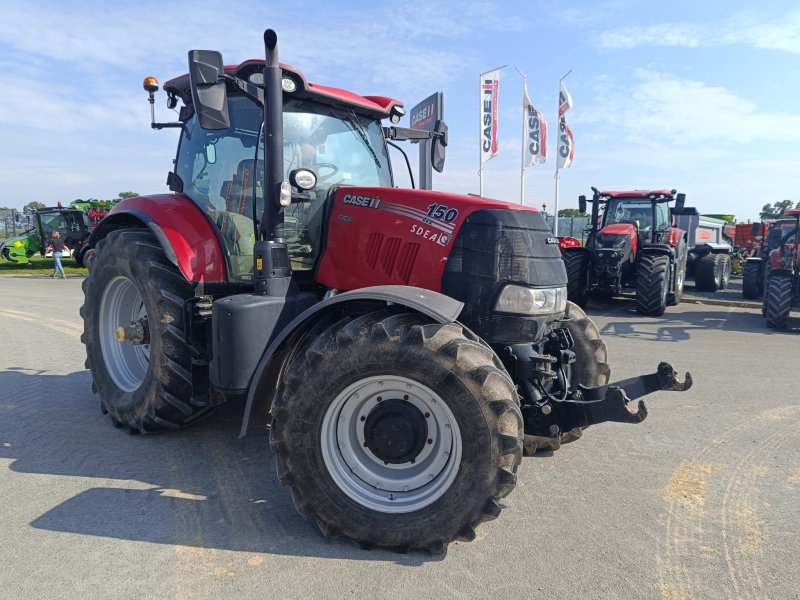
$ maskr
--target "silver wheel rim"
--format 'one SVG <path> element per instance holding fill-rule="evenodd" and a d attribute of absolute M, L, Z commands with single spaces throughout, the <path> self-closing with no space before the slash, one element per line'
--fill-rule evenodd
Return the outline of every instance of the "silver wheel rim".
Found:
<path fill-rule="evenodd" d="M 103 291 L 99 314 L 99 326 L 101 347 L 106 369 L 114 383 L 118 388 L 126 392 L 132 392 L 139 388 L 144 381 L 149 365 L 149 345 L 135 344 L 128 340 L 119 343 L 116 337 L 116 331 L 119 326 L 127 326 L 132 322 L 148 316 L 140 293 L 132 281 L 121 275 L 111 280 Z"/>
<path fill-rule="evenodd" d="M 462 454 L 462 438 L 454 415 L 439 395 L 426 386 L 407 378 L 393 375 L 370 377 L 357 381 L 338 394 L 326 411 L 322 424 L 321 448 L 325 464 L 334 482 L 348 497 L 365 507 L 382 513 L 407 513 L 427 507 L 443 495 L 450 487 L 458 472 Z M 365 446 L 365 420 L 381 401 L 390 399 L 405 400 L 426 416 L 428 439 L 413 463 L 387 464 Z"/>

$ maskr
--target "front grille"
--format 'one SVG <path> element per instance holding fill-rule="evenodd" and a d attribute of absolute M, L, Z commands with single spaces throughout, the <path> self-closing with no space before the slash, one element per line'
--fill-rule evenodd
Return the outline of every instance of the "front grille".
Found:
<path fill-rule="evenodd" d="M 558 246 L 552 242 L 552 234 L 540 213 L 531 211 L 494 209 L 479 211 L 470 215 L 460 229 L 453 245 L 442 280 L 442 292 L 466 304 L 458 319 L 488 341 L 512 341 L 516 342 L 535 341 L 540 337 L 542 325 L 552 317 L 528 317 L 495 314 L 493 309 L 502 287 L 510 283 L 537 287 L 555 287 L 566 286 L 567 276 Z"/>

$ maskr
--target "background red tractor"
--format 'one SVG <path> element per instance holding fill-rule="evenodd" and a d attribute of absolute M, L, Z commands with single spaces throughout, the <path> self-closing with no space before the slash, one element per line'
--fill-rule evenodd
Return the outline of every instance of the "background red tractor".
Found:
<path fill-rule="evenodd" d="M 746 260 L 743 273 L 743 297 L 747 299 L 756 299 L 762 297 L 771 267 L 770 255 L 773 250 L 780 248 L 783 238 L 788 236 L 796 226 L 796 218 L 781 218 L 783 219 L 768 220 L 761 223 L 755 223 L 750 226 L 751 231 L 756 231 L 753 237 L 754 245 L 754 252 Z"/>
<path fill-rule="evenodd" d="M 781 236 L 777 243 L 777 247 L 770 251 L 769 256 L 770 268 L 767 276 L 762 311 L 766 318 L 767 326 L 771 328 L 786 328 L 792 305 L 797 305 L 800 301 L 800 255 L 798 251 L 798 245 L 800 241 L 800 209 L 790 209 L 784 213 L 786 217 L 793 219 L 791 226 L 780 230 L 776 228 L 775 231 L 781 231 Z"/>
<path fill-rule="evenodd" d="M 90 240 L 97 251 L 84 284 L 84 341 L 95 390 L 115 425 L 143 433 L 189 426 L 223 400 L 245 402 L 242 433 L 246 433 L 253 408 L 270 412 L 270 442 L 281 482 L 290 488 L 297 511 L 316 520 L 324 534 L 397 549 L 422 548 L 438 554 L 452 539 L 473 539 L 475 526 L 500 514 L 500 500 L 513 490 L 522 454 L 577 439 L 588 425 L 607 421 L 640 422 L 647 414 L 643 403 L 629 411 L 627 402 L 654 391 L 688 389 L 665 362 L 652 374 L 610 384 L 606 349 L 594 323 L 566 297 L 567 278 L 557 245 L 540 213 L 514 204 L 471 196 L 395 188 L 387 147 L 390 140 L 433 139 L 431 163 L 441 170 L 447 138 L 443 122 L 432 133 L 380 124 L 385 119 L 396 125 L 404 113 L 402 102 L 382 96 L 366 96 L 309 82 L 298 69 L 278 63 L 277 35 L 269 29 L 264 36 L 266 59 L 224 67 L 219 52 L 194 50 L 189 53 L 189 73 L 165 83 L 169 108 L 180 107 L 179 122 L 152 126 L 180 128 L 179 150 L 167 183 L 172 193 L 126 199 L 98 224 Z M 144 81 L 152 103 L 159 84 L 150 77 Z"/>
<path fill-rule="evenodd" d="M 676 200 L 679 207 L 683 207 L 685 196 L 672 190 L 599 191 L 593 187 L 592 208 L 589 233 L 585 247 L 562 241 L 560 245 L 568 276 L 569 299 L 579 305 L 584 307 L 589 296 L 610 297 L 631 290 L 636 292 L 636 310 L 643 314 L 657 316 L 663 314 L 668 304 L 678 304 L 682 298 L 688 251 L 686 232 L 671 226 L 669 203 Z M 585 196 L 579 196 L 580 211 L 585 212 L 587 200 Z"/>

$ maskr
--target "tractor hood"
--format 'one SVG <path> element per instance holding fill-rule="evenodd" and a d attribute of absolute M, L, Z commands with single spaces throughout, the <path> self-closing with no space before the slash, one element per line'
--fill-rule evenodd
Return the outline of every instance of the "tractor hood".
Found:
<path fill-rule="evenodd" d="M 470 216 L 483 211 L 505 214 L 506 224 L 497 227 L 507 232 L 504 237 L 505 243 L 513 243 L 511 231 L 534 232 L 537 242 L 518 240 L 518 245 L 535 246 L 542 259 L 551 249 L 559 271 L 550 273 L 541 261 L 530 267 L 542 272 L 528 273 L 525 280 L 564 285 L 566 280 L 558 249 L 558 240 L 552 235 L 540 213 L 531 208 L 487 198 L 422 190 L 343 186 L 334 192 L 328 233 L 323 256 L 317 274 L 317 281 L 325 286 L 342 290 L 350 290 L 371 285 L 387 284 L 412 285 L 436 291 L 441 289 L 441 279 L 445 269 L 454 267 L 448 263 L 458 234 Z M 487 236 L 487 251 L 496 249 Z"/>
<path fill-rule="evenodd" d="M 636 226 L 630 223 L 616 223 L 605 226 L 600 233 L 604 235 L 613 236 L 625 236 L 632 237 L 636 235 Z"/>

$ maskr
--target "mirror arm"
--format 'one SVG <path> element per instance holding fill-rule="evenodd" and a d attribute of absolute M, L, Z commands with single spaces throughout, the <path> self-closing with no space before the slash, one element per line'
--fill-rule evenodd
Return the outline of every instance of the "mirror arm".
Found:
<path fill-rule="evenodd" d="M 227 82 L 232 84 L 250 98 L 258 103 L 263 107 L 265 102 L 264 97 L 264 90 L 248 82 L 231 75 L 224 74 L 223 79 Z"/>
<path fill-rule="evenodd" d="M 433 139 L 439 137 L 444 137 L 443 133 L 439 132 L 422 130 L 391 126 L 393 127 L 384 127 L 383 130 L 384 134 L 387 139 L 399 141 Z"/>
<path fill-rule="evenodd" d="M 166 128 L 182 128 L 184 123 L 180 122 L 173 122 L 161 123 L 151 122 L 151 128 L 158 130 Z"/>

